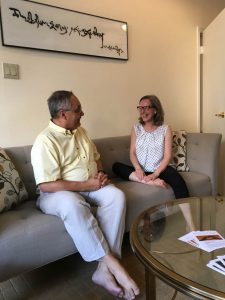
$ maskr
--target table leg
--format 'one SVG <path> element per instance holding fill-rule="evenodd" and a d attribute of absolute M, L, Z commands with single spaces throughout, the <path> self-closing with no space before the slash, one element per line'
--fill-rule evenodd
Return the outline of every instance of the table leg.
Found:
<path fill-rule="evenodd" d="M 146 300 L 156 300 L 156 284 L 155 277 L 152 272 L 150 272 L 148 268 L 145 268 L 145 276 L 146 292 Z"/>

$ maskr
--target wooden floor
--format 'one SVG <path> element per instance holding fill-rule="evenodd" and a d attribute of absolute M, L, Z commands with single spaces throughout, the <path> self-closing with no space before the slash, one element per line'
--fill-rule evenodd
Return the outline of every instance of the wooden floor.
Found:
<path fill-rule="evenodd" d="M 7 281 L 0 283 L 0 300 L 73 300 L 111 300 L 116 298 L 111 296 L 102 288 L 92 283 L 91 277 L 96 267 L 96 263 L 85 263 L 78 254 L 76 254 L 33 271 L 19 276 Z M 126 268 L 130 274 L 135 279 L 141 290 L 141 295 L 136 299 L 141 300 L 145 300 L 145 294 L 144 269 L 142 265 L 137 259 L 130 248 L 128 235 L 126 235 L 124 239 L 123 248 L 123 256 L 122 263 Z M 171 299 L 175 291 L 157 279 L 157 300 Z M 179 300 L 188 300 L 188 297 L 178 293 L 176 299 Z"/>

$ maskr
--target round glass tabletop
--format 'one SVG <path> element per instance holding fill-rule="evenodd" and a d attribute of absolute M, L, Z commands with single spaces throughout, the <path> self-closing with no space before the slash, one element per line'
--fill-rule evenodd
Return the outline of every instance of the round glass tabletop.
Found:
<path fill-rule="evenodd" d="M 222 274 L 208 267 L 209 261 L 215 259 L 219 256 L 225 255 L 225 248 L 218 249 L 210 252 L 200 249 L 189 243 L 179 240 L 179 238 L 192 231 L 204 231 L 215 230 L 225 238 L 225 197 L 203 197 L 199 198 L 195 197 L 188 198 L 171 201 L 145 210 L 137 219 L 131 228 L 130 237 L 132 248 L 136 255 L 144 265 L 146 269 L 172 286 L 188 295 L 202 299 L 202 296 L 211 299 L 225 299 L 225 275 Z"/>

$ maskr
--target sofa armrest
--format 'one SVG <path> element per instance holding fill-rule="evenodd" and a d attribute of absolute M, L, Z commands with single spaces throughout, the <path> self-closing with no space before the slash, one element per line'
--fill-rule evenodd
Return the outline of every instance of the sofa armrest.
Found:
<path fill-rule="evenodd" d="M 207 175 L 210 177 L 212 186 L 212 195 L 217 195 L 218 183 L 218 171 L 219 157 L 219 153 L 221 142 L 222 135 L 218 133 L 187 133 L 187 163 L 191 171 L 202 173 Z"/>

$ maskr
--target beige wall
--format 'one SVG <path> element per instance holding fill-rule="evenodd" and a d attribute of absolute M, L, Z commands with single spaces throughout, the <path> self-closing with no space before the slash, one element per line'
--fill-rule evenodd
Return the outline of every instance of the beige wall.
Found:
<path fill-rule="evenodd" d="M 198 131 L 197 68 L 197 41 L 196 27 L 205 28 L 225 6 L 225 0 L 122 0 L 117 2 L 112 0 L 81 0 L 77 1 L 61 0 L 39 0 L 39 2 L 97 15 L 128 22 L 129 48 L 129 58 L 128 62 L 84 56 L 7 47 L 0 46 L 0 62 L 17 63 L 20 67 L 20 80 L 3 79 L 1 73 L 0 80 L 0 124 L 1 132 L 0 147 L 13 146 L 33 143 L 36 136 L 48 123 L 49 116 L 46 103 L 47 98 L 55 89 L 64 89 L 73 90 L 82 103 L 85 114 L 82 123 L 88 130 L 92 138 L 130 134 L 131 125 L 137 120 L 136 104 L 139 98 L 145 94 L 153 93 L 159 96 L 163 104 L 166 114 L 166 121 L 175 129 L 185 129 L 189 131 Z"/>

